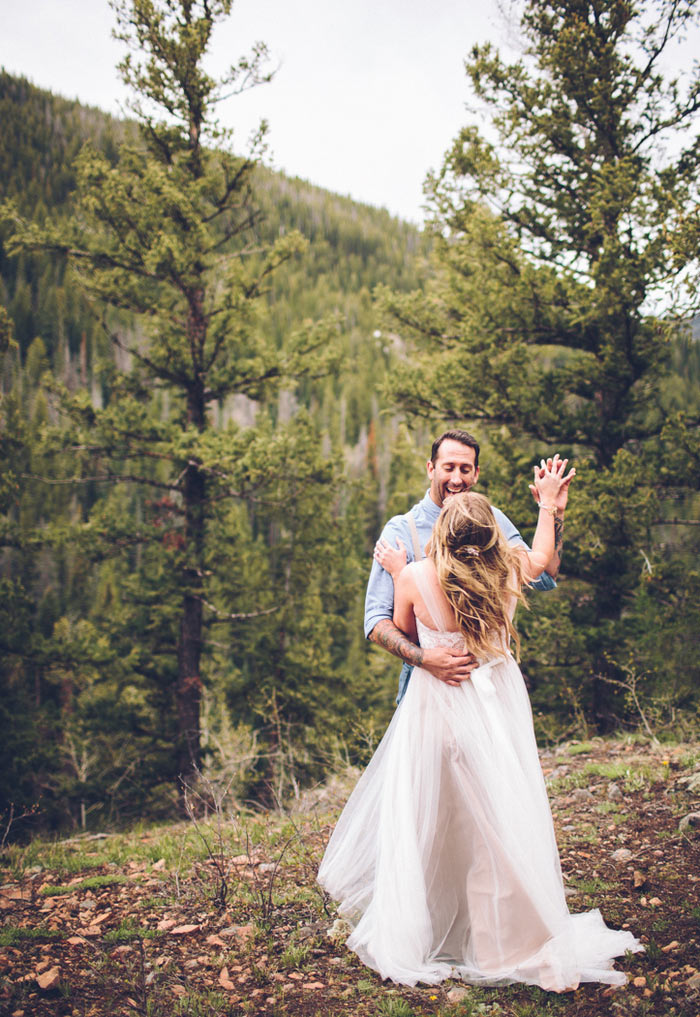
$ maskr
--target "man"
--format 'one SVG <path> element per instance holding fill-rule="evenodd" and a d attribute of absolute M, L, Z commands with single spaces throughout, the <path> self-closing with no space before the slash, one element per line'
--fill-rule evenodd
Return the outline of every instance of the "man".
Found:
<path fill-rule="evenodd" d="M 394 546 L 405 547 L 408 562 L 421 558 L 445 499 L 450 495 L 467 491 L 477 482 L 479 474 L 479 443 L 468 432 L 454 429 L 444 432 L 433 444 L 426 471 L 431 485 L 424 498 L 406 514 L 393 517 L 385 526 L 380 539 Z M 365 636 L 404 661 L 399 681 L 398 704 L 405 693 L 413 667 L 421 666 L 440 680 L 453 685 L 465 680 L 478 663 L 473 656 L 445 647 L 423 648 L 413 643 L 393 624 L 393 602 L 394 590 L 392 578 L 375 559 L 368 583 L 365 606 Z M 560 566 L 563 532 L 563 521 L 568 493 L 568 482 L 563 487 L 555 508 L 555 551 L 541 578 L 533 585 L 540 589 L 553 589 Z M 527 545 L 511 521 L 498 509 L 493 507 L 497 522 L 509 543 Z M 533 496 L 538 497 L 531 484 Z M 553 461 L 560 461 L 556 454 Z"/>

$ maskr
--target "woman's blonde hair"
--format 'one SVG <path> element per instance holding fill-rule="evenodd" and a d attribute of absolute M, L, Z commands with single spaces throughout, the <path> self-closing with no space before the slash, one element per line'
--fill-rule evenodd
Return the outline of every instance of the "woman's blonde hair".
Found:
<path fill-rule="evenodd" d="M 466 638 L 469 649 L 478 657 L 485 658 L 502 653 L 512 639 L 519 654 L 519 638 L 511 622 L 508 609 L 511 597 L 522 601 L 523 567 L 520 555 L 508 545 L 499 528 L 488 500 L 478 493 L 465 492 L 452 497 L 443 509 L 435 526 L 428 551 L 435 564 L 439 583 L 453 610 L 460 629 Z M 504 633 L 508 641 L 504 645 Z"/>

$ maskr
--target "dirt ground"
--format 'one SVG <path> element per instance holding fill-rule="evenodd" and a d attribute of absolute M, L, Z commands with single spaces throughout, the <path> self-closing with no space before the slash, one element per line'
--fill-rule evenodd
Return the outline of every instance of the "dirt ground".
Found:
<path fill-rule="evenodd" d="M 568 744 L 540 754 L 555 821 L 570 909 L 576 912 L 598 907 L 609 925 L 631 929 L 644 943 L 646 952 L 621 958 L 616 966 L 628 974 L 628 984 L 619 990 L 588 984 L 562 996 L 523 986 L 477 988 L 450 981 L 438 986 L 409 988 L 383 982 L 343 946 L 346 932 L 313 876 L 353 775 L 339 778 L 306 796 L 290 813 L 256 814 L 137 830 L 127 834 L 89 835 L 9 850 L 0 878 L 0 1013 L 19 1017 L 72 1017 L 267 1015 L 271 1017 L 399 1017 L 497 1015 L 509 1017 L 629 1015 L 700 1017 L 700 745 L 656 745 L 629 738 Z"/>

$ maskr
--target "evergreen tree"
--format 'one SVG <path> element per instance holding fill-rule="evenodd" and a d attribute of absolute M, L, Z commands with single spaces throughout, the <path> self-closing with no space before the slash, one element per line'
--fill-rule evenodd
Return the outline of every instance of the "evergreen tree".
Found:
<path fill-rule="evenodd" d="M 123 143 L 117 163 L 88 145 L 78 158 L 75 213 L 66 225 L 37 226 L 11 217 L 15 230 L 7 249 L 50 252 L 67 257 L 92 302 L 106 309 L 102 319 L 125 369 L 113 373 L 107 406 L 96 407 L 85 391 L 56 387 L 62 406 L 74 423 L 64 442 L 79 453 L 78 469 L 109 482 L 126 481 L 159 494 L 161 502 L 149 519 L 127 518 L 106 503 L 85 531 L 89 542 L 128 547 L 155 537 L 170 555 L 171 580 L 164 584 L 164 598 L 179 597 L 175 690 L 178 724 L 177 769 L 184 777 L 200 764 L 199 728 L 204 612 L 208 598 L 207 534 L 226 499 L 262 490 L 274 471 L 285 471 L 291 481 L 297 468 L 292 425 L 286 435 L 234 426 L 219 430 L 211 426 L 217 412 L 232 396 L 267 397 L 282 379 L 324 371 L 319 349 L 328 347 L 328 332 L 324 326 L 302 330 L 280 349 L 260 331 L 257 312 L 271 273 L 303 248 L 299 234 L 288 233 L 260 254 L 255 231 L 258 217 L 251 180 L 264 148 L 264 124 L 248 156 L 234 154 L 231 137 L 216 120 L 216 104 L 224 97 L 267 80 L 265 46 L 259 45 L 218 83 L 202 69 L 215 24 L 229 14 L 232 0 L 120 0 L 115 3 L 119 36 L 131 48 L 120 69 L 134 96 L 132 107 L 140 128 L 139 139 Z"/>
<path fill-rule="evenodd" d="M 554 448 L 577 459 L 578 475 L 568 526 L 566 571 L 581 582 L 571 586 L 573 627 L 560 627 L 561 667 L 590 680 L 582 699 L 604 725 L 609 702 L 599 679 L 617 680 L 621 674 L 608 658 L 622 652 L 620 618 L 659 539 L 654 527 L 665 515 L 665 497 L 695 488 L 690 448 L 697 448 L 697 423 L 678 413 L 667 420 L 660 381 L 667 369 L 669 300 L 699 251 L 677 241 L 697 203 L 700 144 L 694 127 L 700 107 L 700 71 L 665 79 L 661 70 L 674 44 L 698 18 L 697 4 L 672 0 L 645 4 L 617 0 L 532 0 L 522 7 L 523 59 L 508 65 L 487 45 L 474 47 L 466 66 L 474 92 L 489 120 L 491 142 L 473 125 L 462 130 L 447 154 L 441 171 L 428 179 L 437 255 L 437 276 L 428 294 L 404 298 L 385 293 L 385 302 L 402 332 L 413 335 L 424 352 L 396 372 L 393 393 L 411 412 L 436 418 L 471 421 L 488 442 L 493 496 L 517 518 L 527 519 L 527 493 L 508 490 L 505 475 L 524 477 L 533 459 Z"/>

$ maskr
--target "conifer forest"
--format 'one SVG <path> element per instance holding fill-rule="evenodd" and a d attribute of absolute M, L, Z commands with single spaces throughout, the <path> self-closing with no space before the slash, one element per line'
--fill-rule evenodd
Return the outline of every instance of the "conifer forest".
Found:
<path fill-rule="evenodd" d="M 129 119 L 119 120 L 0 70 L 0 683 L 0 839 L 128 827 L 182 815 L 182 787 L 201 779 L 245 802 L 269 807 L 299 795 L 343 766 L 366 764 L 392 715 L 400 662 L 363 638 L 364 595 L 375 541 L 389 516 L 407 511 L 427 490 L 425 467 L 433 437 L 449 426 L 466 427 L 482 442 L 480 489 L 531 539 L 537 516 L 528 486 L 534 463 L 557 450 L 577 467 L 565 524 L 562 572 L 555 592 L 530 596 L 516 618 L 539 744 L 550 749 L 568 740 L 639 731 L 656 742 L 698 738 L 700 698 L 700 353 L 699 282 L 700 74 L 670 77 L 665 50 L 699 15 L 695 3 L 552 0 L 522 4 L 527 58 L 509 65 L 488 45 L 466 53 L 465 86 L 488 118 L 485 134 L 468 121 L 426 183 L 427 225 L 418 227 L 266 167 L 264 129 L 246 150 L 218 119 L 218 96 L 265 80 L 265 47 L 241 58 L 222 83 L 202 70 L 210 38 L 231 2 L 119 1 L 114 16 L 126 53 L 121 70 L 134 98 Z"/>

